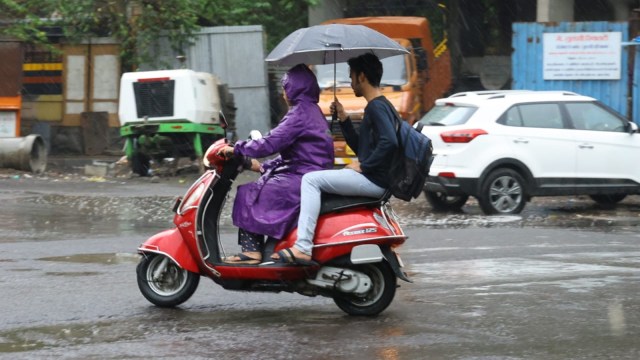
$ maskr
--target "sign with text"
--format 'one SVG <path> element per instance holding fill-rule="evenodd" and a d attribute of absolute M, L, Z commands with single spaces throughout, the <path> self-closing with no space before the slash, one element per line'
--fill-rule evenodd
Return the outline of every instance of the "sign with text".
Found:
<path fill-rule="evenodd" d="M 0 138 L 7 138 L 16 137 L 17 131 L 16 132 L 17 120 L 16 111 L 0 111 Z"/>
<path fill-rule="evenodd" d="M 543 33 L 543 79 L 548 80 L 616 80 L 621 78 L 621 32 L 580 32 L 578 33 Z"/>

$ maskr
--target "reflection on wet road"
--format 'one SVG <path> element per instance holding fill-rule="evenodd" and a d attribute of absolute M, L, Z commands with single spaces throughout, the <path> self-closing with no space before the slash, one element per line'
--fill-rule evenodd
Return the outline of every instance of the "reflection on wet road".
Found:
<path fill-rule="evenodd" d="M 2 200 L 4 205 L 0 210 L 0 242 L 33 241 L 76 238 L 80 239 L 89 236 L 131 235 L 141 231 L 156 231 L 172 226 L 172 214 L 170 209 L 176 197 L 182 193 L 177 190 L 175 196 L 119 196 L 56 194 L 27 194 Z M 482 214 L 476 202 L 471 199 L 460 213 L 434 213 L 423 196 L 409 203 L 395 199 L 391 200 L 403 226 L 430 228 L 458 228 L 479 227 L 490 228 L 537 227 L 583 229 L 610 232 L 635 232 L 640 226 L 640 196 L 630 196 L 613 209 L 603 209 L 586 197 L 565 197 L 535 198 L 519 215 L 502 215 L 486 216 Z M 221 232 L 236 231 L 230 221 L 232 197 L 222 214 Z"/>
<path fill-rule="evenodd" d="M 126 193 L 107 189 L 97 194 L 70 186 L 64 191 L 22 191 L 0 190 L 0 298 L 3 311 L 0 326 L 0 359 L 66 359 L 143 358 L 235 359 L 258 358 L 281 359 L 559 359 L 640 359 L 637 341 L 640 331 L 640 211 L 640 197 L 630 196 L 613 209 L 602 209 L 587 198 L 535 198 L 520 215 L 484 216 L 472 200 L 458 213 L 433 213 L 423 197 L 410 203 L 394 200 L 393 205 L 410 239 L 400 250 L 412 283 L 401 282 L 394 303 L 376 318 L 357 318 L 344 315 L 331 300 L 286 293 L 254 293 L 227 291 L 204 278 L 193 298 L 176 310 L 153 307 L 141 295 L 136 284 L 137 246 L 153 233 L 172 227 L 171 204 L 188 186 L 169 188 L 145 184 Z M 235 244 L 235 229 L 230 223 L 230 205 L 223 211 L 222 240 Z"/>

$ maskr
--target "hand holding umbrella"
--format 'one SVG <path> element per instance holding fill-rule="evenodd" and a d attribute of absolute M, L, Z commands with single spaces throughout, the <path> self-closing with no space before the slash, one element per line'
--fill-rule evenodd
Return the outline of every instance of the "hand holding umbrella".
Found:
<path fill-rule="evenodd" d="M 334 24 L 325 24 L 296 30 L 280 42 L 264 60 L 281 65 L 296 65 L 301 63 L 309 65 L 316 64 L 334 64 L 334 101 L 337 101 L 336 92 L 336 63 L 345 62 L 349 59 L 367 53 L 372 53 L 380 59 L 391 56 L 409 53 L 405 48 L 384 34 L 362 25 Z"/>

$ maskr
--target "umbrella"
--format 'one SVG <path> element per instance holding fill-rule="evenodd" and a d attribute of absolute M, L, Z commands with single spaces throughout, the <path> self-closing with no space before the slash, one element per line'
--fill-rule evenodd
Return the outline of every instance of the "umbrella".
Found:
<path fill-rule="evenodd" d="M 338 24 L 324 24 L 298 29 L 281 41 L 270 53 L 265 60 L 281 65 L 314 64 L 334 64 L 334 99 L 336 94 L 335 81 L 335 64 L 366 53 L 372 53 L 380 59 L 391 56 L 409 53 L 408 51 L 398 43 L 385 35 L 377 31 L 362 25 Z"/>
<path fill-rule="evenodd" d="M 373 53 L 380 59 L 391 56 L 409 53 L 406 49 L 385 35 L 363 25 L 333 24 L 325 24 L 299 29 L 290 34 L 277 45 L 266 58 L 266 62 L 273 62 L 281 65 L 314 64 L 326 64 L 344 62 L 351 58 L 367 53 Z"/>

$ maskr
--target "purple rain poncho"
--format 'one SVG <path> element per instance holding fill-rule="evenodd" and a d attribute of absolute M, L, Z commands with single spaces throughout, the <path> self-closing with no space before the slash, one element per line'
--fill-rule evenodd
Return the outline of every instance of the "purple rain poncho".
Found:
<path fill-rule="evenodd" d="M 329 131 L 329 126 L 318 105 L 320 91 L 315 75 L 304 65 L 297 65 L 288 71 L 282 79 L 282 84 L 290 104 L 290 108 L 278 125 L 262 138 L 257 140 L 239 141 L 234 145 L 234 153 L 254 158 L 260 158 L 279 153 L 277 157 L 262 163 L 264 172 L 260 178 L 254 182 L 238 186 L 232 214 L 233 224 L 240 228 L 253 233 L 266 235 L 280 240 L 296 226 L 299 213 L 301 177 L 308 172 L 331 168 L 334 160 L 333 141 Z"/>

